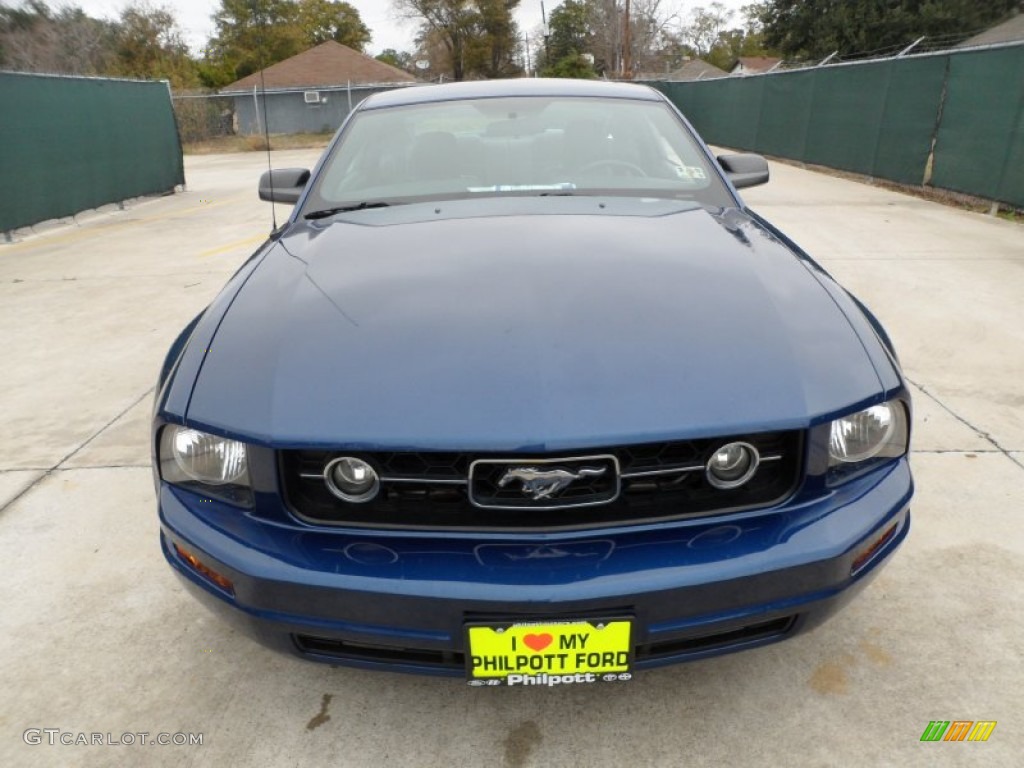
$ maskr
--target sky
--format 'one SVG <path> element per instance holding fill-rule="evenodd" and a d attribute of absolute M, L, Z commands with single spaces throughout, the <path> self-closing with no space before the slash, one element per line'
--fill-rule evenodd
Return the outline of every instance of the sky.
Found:
<path fill-rule="evenodd" d="M 417 26 L 415 22 L 400 20 L 394 11 L 392 0 L 347 0 L 358 9 L 364 22 L 371 30 L 373 37 L 366 51 L 373 56 L 387 48 L 411 51 Z M 198 52 L 213 33 L 213 24 L 210 17 L 216 0 L 149 0 L 151 5 L 168 7 L 175 15 L 191 47 Z M 120 9 L 129 4 L 126 0 L 46 0 L 52 8 L 67 4 L 80 7 L 88 14 L 95 17 L 117 18 Z M 515 16 L 521 31 L 532 37 L 541 25 L 541 0 L 521 0 Z M 662 0 L 662 7 L 684 14 L 692 7 L 708 5 L 712 0 Z M 750 2 L 750 0 L 720 0 L 727 8 L 736 9 Z M 560 0 L 545 0 L 544 7 L 548 13 L 560 4 Z M 17 4 L 16 0 L 6 0 L 6 4 Z"/>

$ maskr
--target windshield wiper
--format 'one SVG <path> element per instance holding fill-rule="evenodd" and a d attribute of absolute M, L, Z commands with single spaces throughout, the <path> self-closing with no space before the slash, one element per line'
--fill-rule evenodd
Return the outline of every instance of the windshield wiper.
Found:
<path fill-rule="evenodd" d="M 393 204 L 382 201 L 364 201 L 359 203 L 350 205 L 334 207 L 315 211 L 305 214 L 304 218 L 308 220 L 326 218 L 340 213 L 370 209 L 388 207 Z"/>

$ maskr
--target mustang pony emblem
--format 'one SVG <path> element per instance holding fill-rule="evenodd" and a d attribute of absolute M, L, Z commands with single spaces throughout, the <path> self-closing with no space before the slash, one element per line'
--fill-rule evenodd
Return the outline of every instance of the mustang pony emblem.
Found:
<path fill-rule="evenodd" d="M 507 470 L 498 482 L 499 487 L 504 487 L 514 480 L 522 482 L 522 493 L 536 500 L 547 498 L 564 489 L 574 481 L 581 478 L 602 476 L 606 471 L 608 467 L 593 468 L 581 467 L 578 472 L 573 472 L 563 469 L 541 470 L 534 467 L 515 467 Z"/>

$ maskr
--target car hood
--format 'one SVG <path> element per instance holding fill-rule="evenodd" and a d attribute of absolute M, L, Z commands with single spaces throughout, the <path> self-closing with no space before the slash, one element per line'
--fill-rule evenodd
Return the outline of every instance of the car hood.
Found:
<path fill-rule="evenodd" d="M 877 396 L 882 389 L 860 340 L 808 266 L 738 210 L 715 216 L 702 209 L 675 207 L 637 216 L 576 203 L 563 214 L 441 216 L 364 212 L 333 223 L 298 224 L 267 254 L 226 311 L 198 376 L 186 417 L 193 424 L 268 445 L 380 449 L 553 450 L 798 427 Z"/>

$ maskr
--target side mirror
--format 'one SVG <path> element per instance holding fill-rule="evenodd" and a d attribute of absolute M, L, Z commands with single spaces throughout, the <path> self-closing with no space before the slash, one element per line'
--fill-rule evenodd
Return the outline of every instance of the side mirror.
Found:
<path fill-rule="evenodd" d="M 769 181 L 769 168 L 765 158 L 757 154 L 744 153 L 738 154 L 721 155 L 717 157 L 718 163 L 726 173 L 735 188 L 739 189 L 764 184 Z"/>
<path fill-rule="evenodd" d="M 265 201 L 295 204 L 297 202 L 310 177 L 310 170 L 301 168 L 285 168 L 265 171 L 261 176 L 259 182 L 259 198 Z"/>

